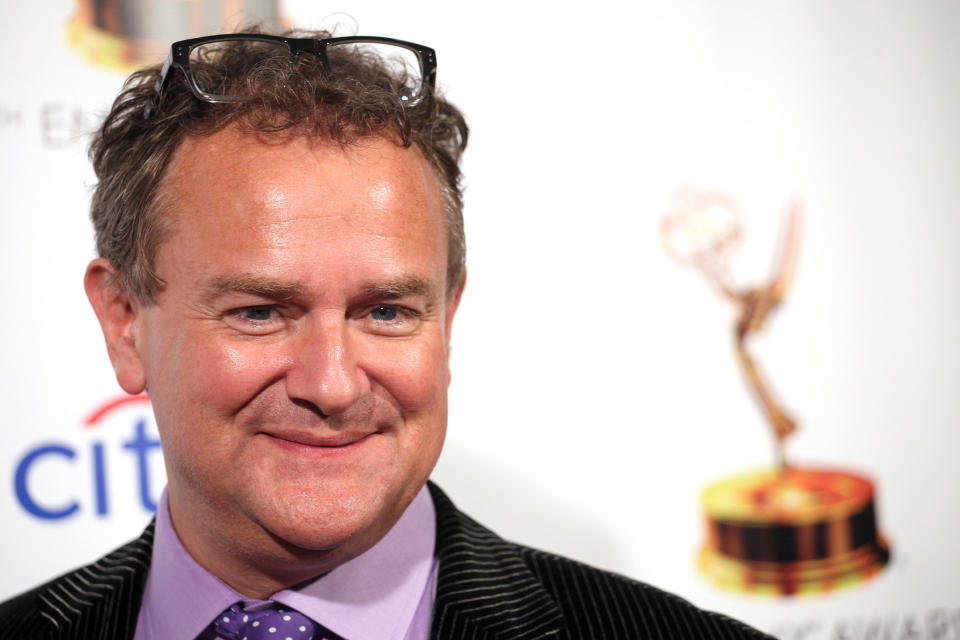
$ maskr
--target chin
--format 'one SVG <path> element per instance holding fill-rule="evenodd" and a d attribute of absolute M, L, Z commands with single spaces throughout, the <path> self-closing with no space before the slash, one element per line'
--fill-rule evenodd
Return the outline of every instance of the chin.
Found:
<path fill-rule="evenodd" d="M 407 505 L 397 497 L 389 497 L 388 492 L 367 490 L 362 491 L 316 492 L 300 492 L 284 497 L 278 495 L 270 508 L 258 518 L 262 527 L 275 539 L 281 542 L 289 552 L 296 553 L 298 549 L 307 552 L 335 552 L 355 557 L 371 547 L 384 536 L 400 517 Z"/>

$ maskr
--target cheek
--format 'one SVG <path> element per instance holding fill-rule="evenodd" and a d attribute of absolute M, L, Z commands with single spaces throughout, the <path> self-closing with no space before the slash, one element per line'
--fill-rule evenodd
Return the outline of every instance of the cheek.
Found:
<path fill-rule="evenodd" d="M 235 423 L 236 415 L 250 404 L 272 380 L 282 376 L 282 356 L 277 351 L 258 348 L 249 344 L 224 344 L 210 336 L 194 335 L 172 341 L 160 356 L 166 361 L 162 371 L 166 384 L 158 384 L 154 403 L 166 457 L 181 464 L 180 472 L 199 482 L 203 480 L 196 474 L 216 468 L 215 461 L 233 459 L 241 443 Z M 198 463 L 198 454 L 206 462 Z"/>
<path fill-rule="evenodd" d="M 248 402 L 263 389 L 282 377 L 289 364 L 288 351 L 276 346 L 248 344 L 228 344 L 218 343 L 214 340 L 207 340 L 192 350 L 197 356 L 196 382 L 204 389 L 209 405 L 224 412 L 231 413 Z"/>
<path fill-rule="evenodd" d="M 365 368 L 372 381 L 381 384 L 399 404 L 404 413 L 427 412 L 442 408 L 448 382 L 447 351 L 441 342 L 427 342 L 417 345 L 400 341 L 387 350 L 381 347 L 369 361 Z"/>
<path fill-rule="evenodd" d="M 226 342 L 213 335 L 198 332 L 176 336 L 161 347 L 160 357 L 166 362 L 163 375 L 167 389 L 172 390 L 176 396 L 169 398 L 177 406 L 193 415 L 179 417 L 196 419 L 199 414 L 220 416 L 234 413 L 274 379 L 282 375 L 285 356 L 281 349 L 245 342 Z"/>

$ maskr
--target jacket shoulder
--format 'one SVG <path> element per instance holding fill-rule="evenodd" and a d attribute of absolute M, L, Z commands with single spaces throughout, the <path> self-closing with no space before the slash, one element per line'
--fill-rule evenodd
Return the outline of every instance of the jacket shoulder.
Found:
<path fill-rule="evenodd" d="M 536 549 L 518 545 L 518 550 L 527 565 L 561 609 L 571 637 L 624 638 L 708 638 L 720 640 L 770 640 L 769 636 L 741 622 L 720 614 L 703 610 L 677 595 L 615 573 L 602 570 L 571 559 Z"/>
<path fill-rule="evenodd" d="M 14 597 L 0 604 L 0 640 L 26 639 L 43 638 L 49 637 L 51 626 L 49 621 L 43 617 L 40 611 L 39 596 L 60 578 L 58 578 Z"/>
<path fill-rule="evenodd" d="M 152 522 L 140 537 L 113 551 L 95 562 L 66 573 L 0 604 L 0 640 L 36 640 L 60 638 L 122 638 L 131 636 L 135 626 L 152 552 L 153 528 Z"/>
<path fill-rule="evenodd" d="M 539 640 L 544 638 L 622 640 L 664 640 L 698 638 L 717 640 L 773 640 L 766 635 L 742 623 L 721 615 L 701 610 L 680 597 L 621 575 L 598 569 L 568 558 L 506 541 L 456 508 L 447 496 L 435 485 L 429 484 L 437 514 L 437 553 L 439 568 L 432 637 L 436 640 L 449 640 L 453 638 L 493 638 L 507 640 Z"/>

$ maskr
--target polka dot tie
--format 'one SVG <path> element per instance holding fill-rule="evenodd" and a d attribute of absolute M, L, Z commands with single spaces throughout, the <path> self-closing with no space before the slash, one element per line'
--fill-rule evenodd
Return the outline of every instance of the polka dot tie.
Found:
<path fill-rule="evenodd" d="M 340 637 L 325 630 L 309 618 L 299 612 L 274 602 L 269 602 L 268 606 L 256 605 L 245 609 L 241 603 L 234 604 L 222 613 L 211 625 L 210 630 L 219 637 L 231 640 L 336 640 Z"/>

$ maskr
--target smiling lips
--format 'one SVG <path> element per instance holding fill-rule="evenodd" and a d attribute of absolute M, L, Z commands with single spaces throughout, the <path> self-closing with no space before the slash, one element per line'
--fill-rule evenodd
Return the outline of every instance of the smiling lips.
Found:
<path fill-rule="evenodd" d="M 323 450 L 336 449 L 343 449 L 362 442 L 376 431 L 366 432 L 355 432 L 333 433 L 326 435 L 319 435 L 311 432 L 293 431 L 272 431 L 260 433 L 275 440 L 280 444 L 286 444 Z"/>

